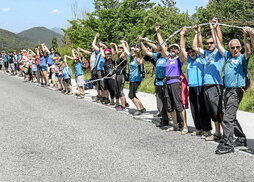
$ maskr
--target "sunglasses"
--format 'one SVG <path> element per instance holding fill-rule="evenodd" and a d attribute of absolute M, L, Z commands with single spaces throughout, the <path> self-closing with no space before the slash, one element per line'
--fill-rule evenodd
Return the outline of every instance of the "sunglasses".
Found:
<path fill-rule="evenodd" d="M 123 49 L 123 47 L 118 46 L 118 49 Z"/>
<path fill-rule="evenodd" d="M 235 47 L 230 47 L 231 51 L 232 50 L 238 49 L 239 51 L 240 47 L 241 46 L 233 46 Z"/>
<path fill-rule="evenodd" d="M 211 45 L 215 43 L 213 42 L 208 42 L 205 44 L 210 45 L 211 43 Z"/>
<path fill-rule="evenodd" d="M 112 54 L 105 54 L 107 56 Z"/>
<path fill-rule="evenodd" d="M 179 48 L 177 47 L 170 47 L 170 49 L 171 49 L 175 50 Z"/>
<path fill-rule="evenodd" d="M 188 54 L 195 53 L 195 51 L 193 49 L 192 51 L 188 51 Z"/>

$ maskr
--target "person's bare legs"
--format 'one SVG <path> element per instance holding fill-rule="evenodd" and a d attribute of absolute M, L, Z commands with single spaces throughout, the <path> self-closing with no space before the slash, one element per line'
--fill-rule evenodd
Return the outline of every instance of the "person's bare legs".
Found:
<path fill-rule="evenodd" d="M 138 99 L 134 97 L 135 98 L 131 99 L 135 106 L 136 106 L 137 110 L 141 110 L 141 105 L 140 107 L 139 100 Z"/>
<path fill-rule="evenodd" d="M 183 121 L 183 126 L 184 128 L 188 128 L 187 121 L 186 110 L 184 109 L 181 113 L 180 111 L 180 115 Z"/>

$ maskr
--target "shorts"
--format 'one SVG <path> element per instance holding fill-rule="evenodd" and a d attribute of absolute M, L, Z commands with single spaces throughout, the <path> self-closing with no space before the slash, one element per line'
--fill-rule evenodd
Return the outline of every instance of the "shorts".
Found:
<path fill-rule="evenodd" d="M 84 75 L 78 75 L 80 76 L 76 76 L 75 79 L 76 82 L 78 87 L 84 87 Z"/>
<path fill-rule="evenodd" d="M 167 109 L 168 112 L 173 112 L 175 109 L 178 112 L 182 112 L 184 110 L 184 106 L 182 100 L 181 87 L 181 83 L 177 82 L 176 83 L 168 84 L 165 85 L 165 95 L 167 103 L 168 108 Z"/>
<path fill-rule="evenodd" d="M 32 75 L 36 75 L 37 71 L 32 71 Z"/>
<path fill-rule="evenodd" d="M 71 78 L 67 78 L 69 79 L 64 79 L 64 82 L 68 84 L 69 85 L 71 85 Z"/>
<path fill-rule="evenodd" d="M 40 70 L 43 71 L 47 71 L 47 67 L 45 66 L 40 66 Z"/>

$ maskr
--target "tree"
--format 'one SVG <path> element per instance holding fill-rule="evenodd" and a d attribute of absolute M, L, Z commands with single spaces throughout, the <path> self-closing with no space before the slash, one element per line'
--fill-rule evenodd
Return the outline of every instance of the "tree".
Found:
<path fill-rule="evenodd" d="M 52 39 L 52 47 L 57 48 L 58 48 L 58 44 L 57 39 L 58 38 L 54 37 Z"/>
<path fill-rule="evenodd" d="M 93 3 L 95 7 L 96 10 L 107 9 L 114 8 L 118 8 L 120 3 L 118 2 L 120 1 L 114 0 L 94 0 L 94 3 Z"/>

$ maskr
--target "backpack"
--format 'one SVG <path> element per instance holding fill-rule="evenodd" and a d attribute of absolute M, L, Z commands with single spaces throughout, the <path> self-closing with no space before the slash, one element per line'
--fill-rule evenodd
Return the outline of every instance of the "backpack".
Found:
<path fill-rule="evenodd" d="M 92 81 L 90 80 L 85 80 L 84 86 L 85 90 L 92 89 L 93 89 L 93 83 L 89 81 Z"/>
<path fill-rule="evenodd" d="M 142 79 L 144 79 L 146 75 L 144 64 L 140 64 L 139 66 L 138 64 L 138 68 L 140 71 Z"/>
<path fill-rule="evenodd" d="M 83 70 L 90 68 L 89 61 L 86 59 L 84 59 L 84 61 L 82 65 L 82 69 L 85 69 Z"/>

